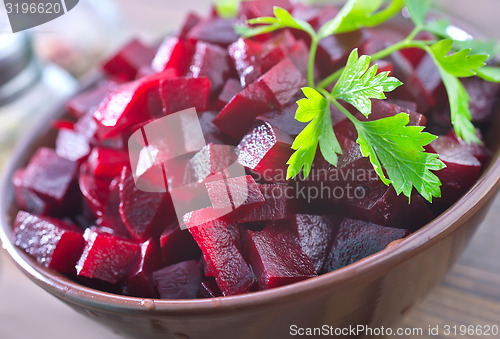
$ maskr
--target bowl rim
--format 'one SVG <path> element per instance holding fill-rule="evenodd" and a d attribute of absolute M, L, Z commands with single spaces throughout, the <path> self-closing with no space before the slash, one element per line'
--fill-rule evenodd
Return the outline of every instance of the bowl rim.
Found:
<path fill-rule="evenodd" d="M 28 159 L 27 150 L 36 146 L 38 141 L 49 133 L 52 125 L 42 118 L 19 142 L 2 174 L 0 182 L 0 238 L 3 247 L 14 262 L 26 276 L 49 293 L 64 301 L 74 304 L 83 305 L 88 309 L 115 311 L 129 313 L 157 312 L 164 314 L 180 314 L 184 315 L 220 312 L 228 312 L 258 304 L 271 304 L 287 298 L 301 295 L 305 296 L 320 293 L 326 287 L 348 284 L 365 276 L 377 275 L 404 261 L 409 257 L 420 253 L 450 235 L 492 199 L 500 188 L 500 148 L 493 156 L 491 162 L 474 186 L 457 202 L 445 212 L 418 231 L 403 239 L 390 244 L 387 248 L 353 264 L 326 274 L 288 285 L 264 291 L 253 292 L 241 295 L 212 298 L 176 300 L 138 298 L 103 292 L 82 285 L 61 274 L 39 265 L 35 260 L 15 246 L 11 240 L 11 222 L 8 215 L 14 199 L 11 180 L 15 171 L 24 166 Z M 49 122 L 63 116 L 66 111 L 63 104 L 54 110 L 47 118 Z M 94 76 L 92 80 L 85 81 L 79 92 L 93 85 L 99 78 Z M 461 23 L 463 28 L 469 25 Z"/>

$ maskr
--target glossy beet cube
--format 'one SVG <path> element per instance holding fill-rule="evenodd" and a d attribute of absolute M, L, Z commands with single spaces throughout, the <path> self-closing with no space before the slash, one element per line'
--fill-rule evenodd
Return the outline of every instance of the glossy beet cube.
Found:
<path fill-rule="evenodd" d="M 134 259 L 140 252 L 140 245 L 121 238 L 91 229 L 87 229 L 84 236 L 86 240 L 85 248 L 82 255 L 76 265 L 77 275 L 93 279 L 98 279 L 112 284 L 116 283 L 127 275 L 130 265 Z"/>
<path fill-rule="evenodd" d="M 196 45 L 196 49 L 190 69 L 190 73 L 194 78 L 205 77 L 210 80 L 212 94 L 218 94 L 224 85 L 231 71 L 229 56 L 226 50 L 216 45 L 209 44 L 204 42 L 198 42 Z"/>
<path fill-rule="evenodd" d="M 391 27 L 386 27 L 382 25 L 372 28 L 364 29 L 368 36 L 364 41 L 360 49 L 361 54 L 367 55 L 371 55 L 383 49 L 403 40 L 405 37 L 404 32 L 392 29 Z M 406 62 L 408 60 L 405 58 Z"/>
<path fill-rule="evenodd" d="M 82 173 L 79 178 L 79 184 L 80 190 L 91 212 L 98 218 L 104 215 L 106 205 L 108 201 L 109 195 L 109 188 L 110 184 L 109 180 L 101 179 L 94 176 Z"/>
<path fill-rule="evenodd" d="M 356 220 L 345 218 L 342 223 L 325 262 L 325 271 L 328 272 L 344 267 L 385 249 L 391 242 L 404 238 L 410 234 L 408 230 L 386 227 L 363 221 Z"/>
<path fill-rule="evenodd" d="M 288 221 L 283 222 L 275 222 L 269 223 L 263 231 L 259 232 L 247 231 L 245 238 L 245 257 L 251 266 L 256 277 L 258 285 L 261 290 L 273 288 L 304 280 L 313 277 L 317 275 L 314 265 L 302 249 L 299 240 L 293 227 Z"/>
<path fill-rule="evenodd" d="M 227 80 L 218 98 L 218 106 L 223 107 L 228 103 L 239 93 L 244 89 L 241 85 L 240 81 L 231 78 Z"/>
<path fill-rule="evenodd" d="M 37 152 L 31 159 L 22 176 L 22 180 L 18 181 L 16 186 L 21 190 L 27 191 L 28 190 L 34 193 L 47 204 L 47 211 L 58 214 L 65 213 L 70 213 L 78 208 L 78 199 L 75 199 L 78 194 L 76 179 L 78 174 L 78 163 L 62 158 L 56 154 L 54 150 L 46 148 L 40 148 Z M 17 202 L 22 204 L 22 200 Z M 20 206 L 22 208 L 29 206 Z"/>
<path fill-rule="evenodd" d="M 107 60 L 102 67 L 105 72 L 111 77 L 122 79 L 126 81 L 130 81 L 135 79 L 141 66 L 150 64 L 154 57 L 155 53 L 152 49 L 146 46 L 137 39 L 133 39 L 119 50 L 116 54 Z"/>
<path fill-rule="evenodd" d="M 147 298 L 157 298 L 159 295 L 154 284 L 153 277 L 153 272 L 163 267 L 161 252 L 159 245 L 155 240 L 151 239 L 140 245 L 140 253 L 137 255 L 132 264 L 127 275 L 125 285 L 127 294 L 131 296 Z"/>
<path fill-rule="evenodd" d="M 119 185 L 121 180 L 121 176 L 119 176 L 113 179 L 109 185 L 108 192 L 109 192 L 107 201 L 101 217 L 100 215 L 96 222 L 97 226 L 103 227 L 107 229 L 111 230 L 111 234 L 121 237 L 129 239 L 131 235 L 123 223 L 119 212 L 120 200 L 120 196 Z"/>
<path fill-rule="evenodd" d="M 381 225 L 387 226 L 391 225 L 392 221 L 397 217 L 404 205 L 408 203 L 407 197 L 402 196 L 398 196 L 392 186 L 387 186 L 384 184 L 381 185 L 372 189 L 366 189 L 364 194 L 350 200 L 347 204 L 347 214 L 351 216 L 355 219 L 363 220 Z"/>
<path fill-rule="evenodd" d="M 353 49 L 361 45 L 366 38 L 363 32 L 358 30 L 354 32 L 335 35 L 331 35 L 320 41 L 318 49 L 317 60 L 321 74 L 325 76 L 332 74 L 336 70 L 345 64 L 349 55 Z"/>
<path fill-rule="evenodd" d="M 300 71 L 304 78 L 307 78 L 308 70 L 309 57 L 310 53 L 309 48 L 303 40 L 299 40 L 296 44 L 291 50 L 288 56 L 298 70 Z M 315 67 L 315 75 L 317 70 Z"/>
<path fill-rule="evenodd" d="M 477 128 L 476 133 L 478 137 L 481 141 L 480 145 L 475 143 L 468 144 L 462 139 L 458 138 L 454 130 L 452 130 L 446 135 L 451 138 L 463 146 L 467 148 L 468 152 L 474 156 L 474 157 L 480 161 L 483 166 L 488 162 L 492 155 L 491 151 L 487 148 L 485 144 L 480 130 Z"/>
<path fill-rule="evenodd" d="M 120 203 L 119 210 L 121 218 L 123 222 L 133 239 L 140 241 L 145 241 L 152 237 L 159 237 L 163 232 L 168 224 L 175 216 L 170 197 L 165 193 L 154 193 L 141 191 L 136 186 L 130 170 L 125 167 L 121 174 L 121 179 L 119 187 L 120 193 Z"/>
<path fill-rule="evenodd" d="M 210 93 L 210 80 L 204 76 L 196 79 L 190 78 L 184 78 L 168 79 L 161 82 L 160 89 L 160 96 L 163 106 L 163 114 L 170 114 L 194 107 L 199 111 L 205 111 L 207 107 Z"/>
<path fill-rule="evenodd" d="M 198 297 L 200 290 L 202 274 L 198 261 L 185 261 L 183 262 L 166 267 L 153 273 L 155 284 L 160 295 L 161 299 L 194 299 Z"/>
<path fill-rule="evenodd" d="M 171 223 L 160 237 L 160 243 L 163 261 L 164 265 L 170 265 L 184 261 L 198 259 L 201 255 L 199 247 L 188 230 L 182 229 L 177 221 Z"/>
<path fill-rule="evenodd" d="M 82 233 L 77 227 L 56 219 L 39 217 L 20 210 L 14 223 L 13 230 L 14 243 L 44 266 L 63 273 L 74 273 L 75 269 L 75 264 L 81 254 L 84 247 L 85 243 Z"/>
<path fill-rule="evenodd" d="M 439 177 L 443 185 L 441 189 L 443 196 L 435 201 L 449 206 L 455 202 L 472 187 L 479 177 L 482 166 L 480 162 L 468 151 L 467 147 L 449 137 L 441 136 L 430 144 L 428 151 L 439 154 L 439 159 L 445 163 L 447 167 L 434 173 Z"/>
<path fill-rule="evenodd" d="M 236 154 L 232 146 L 220 145 L 210 143 L 193 156 L 193 158 L 189 160 L 189 168 L 193 175 L 194 180 L 201 182 L 212 176 L 213 176 L 219 173 L 229 175 L 228 170 L 227 172 L 228 167 L 236 161 Z"/>
<path fill-rule="evenodd" d="M 73 97 L 66 103 L 66 107 L 71 115 L 76 118 L 80 118 L 86 115 L 91 114 L 100 104 L 104 99 L 107 96 L 117 87 L 117 84 L 113 82 L 105 82 L 78 94 Z"/>
<path fill-rule="evenodd" d="M 498 95 L 500 92 L 500 84 L 486 81 L 477 77 L 463 78 L 461 80 L 471 98 L 470 104 L 470 108 L 473 121 L 478 122 L 492 122 L 495 113 L 494 108 L 498 100 Z"/>
<path fill-rule="evenodd" d="M 238 160 L 240 164 L 259 174 L 265 180 L 269 182 L 282 182 L 286 181 L 286 175 L 287 163 L 293 152 L 291 148 L 293 141 L 290 136 L 271 124 L 266 122 L 259 122 L 256 126 L 250 133 L 246 135 L 237 147 Z"/>
<path fill-rule="evenodd" d="M 187 38 L 189 31 L 201 21 L 201 19 L 197 14 L 193 13 L 189 13 L 186 18 L 178 36 L 179 38 L 184 40 Z"/>
<path fill-rule="evenodd" d="M 209 298 L 222 297 L 223 295 L 218 286 L 215 280 L 216 279 L 208 279 L 210 280 L 206 280 L 201 283 L 201 287 L 200 296 L 203 298 Z"/>
<path fill-rule="evenodd" d="M 274 12 L 273 10 L 274 6 L 277 6 L 287 10 L 288 11 L 292 11 L 292 5 L 289 0 L 275 0 L 271 1 L 265 0 L 253 0 L 251 1 L 246 1 L 241 3 L 240 11 L 240 15 L 242 18 L 249 19 L 261 17 L 274 16 Z"/>
<path fill-rule="evenodd" d="M 264 121 L 268 123 L 272 126 L 278 127 L 282 131 L 291 136 L 295 136 L 301 133 L 303 129 L 308 125 L 295 119 L 295 114 L 297 110 L 298 106 L 294 101 L 284 107 L 283 109 L 263 114 L 257 117 L 257 121 Z"/>
<path fill-rule="evenodd" d="M 304 252 L 311 260 L 318 274 L 322 271 L 327 254 L 339 229 L 342 218 L 334 215 L 319 215 L 298 214 L 292 219 L 296 227 L 301 247 Z"/>
<path fill-rule="evenodd" d="M 219 45 L 225 47 L 237 40 L 239 38 L 238 34 L 234 31 L 234 25 L 236 24 L 236 20 L 231 20 L 219 18 L 209 18 L 201 21 L 195 26 L 191 29 L 188 35 L 188 39 L 195 41 L 202 41 L 213 44 Z"/>
<path fill-rule="evenodd" d="M 73 130 L 67 129 L 61 129 L 58 134 L 56 141 L 56 153 L 61 157 L 73 161 L 78 162 L 83 160 L 91 153 L 91 148 L 89 144 L 89 140 L 86 136 L 79 133 Z"/>
<path fill-rule="evenodd" d="M 194 44 L 185 41 L 175 37 L 167 37 L 158 50 L 153 60 L 152 65 L 153 70 L 157 72 L 161 72 L 167 69 L 172 69 L 177 76 L 184 76 L 187 72 L 191 63 L 191 61 L 195 51 Z"/>
<path fill-rule="evenodd" d="M 27 187 L 25 183 L 24 178 L 25 169 L 19 169 L 14 175 L 12 180 L 14 188 L 14 193 L 18 206 L 23 210 L 41 216 L 50 215 L 53 209 L 48 202 L 44 200 L 33 191 Z"/>
<path fill-rule="evenodd" d="M 87 163 L 89 172 L 96 177 L 107 178 L 113 178 L 119 175 L 125 166 L 130 166 L 129 157 L 127 152 L 123 151 L 118 151 L 110 149 L 95 147 L 89 156 Z"/>
<path fill-rule="evenodd" d="M 436 215 L 430 207 L 429 203 L 418 193 L 414 192 L 411 198 L 411 203 L 405 202 L 398 216 L 392 222 L 390 226 L 399 228 L 404 229 L 408 229 L 411 233 L 416 231 L 434 219 Z"/>
<path fill-rule="evenodd" d="M 241 219 L 239 221 L 240 223 L 274 221 L 288 219 L 293 217 L 297 210 L 296 202 L 293 195 L 293 188 L 285 184 L 273 184 L 265 185 L 259 184 L 259 187 L 266 202 L 252 210 Z"/>
<path fill-rule="evenodd" d="M 218 286 L 224 295 L 234 295 L 248 292 L 254 282 L 254 277 L 249 267 L 235 243 L 227 227 L 227 223 L 216 221 L 189 228 L 190 233 L 191 233 L 202 251 L 205 260 L 210 271 L 213 275 Z"/>
<path fill-rule="evenodd" d="M 224 142 L 228 138 L 223 135 L 219 128 L 215 126 L 213 122 L 217 115 L 217 112 L 211 111 L 203 112 L 199 115 L 199 120 L 201 127 L 206 143 L 223 144 L 227 143 L 228 144 L 236 144 L 230 141 Z"/>

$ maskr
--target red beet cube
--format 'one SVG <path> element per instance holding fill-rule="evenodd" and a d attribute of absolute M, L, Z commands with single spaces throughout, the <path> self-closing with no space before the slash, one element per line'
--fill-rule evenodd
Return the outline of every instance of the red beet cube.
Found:
<path fill-rule="evenodd" d="M 105 206 L 104 211 L 101 216 L 97 219 L 96 224 L 101 227 L 111 230 L 111 234 L 128 239 L 130 235 L 127 229 L 123 223 L 119 211 L 120 199 L 120 195 L 119 186 L 121 177 L 119 176 L 112 180 L 109 186 L 108 192 L 109 192 L 107 201 Z"/>
<path fill-rule="evenodd" d="M 101 179 L 88 174 L 82 173 L 79 178 L 79 184 L 80 190 L 90 210 L 95 216 L 99 218 L 104 215 L 106 205 L 108 201 L 109 195 L 109 188 L 110 184 L 108 180 Z"/>
<path fill-rule="evenodd" d="M 189 31 L 201 21 L 201 19 L 197 14 L 193 13 L 189 13 L 185 20 L 181 30 L 180 31 L 179 35 L 179 39 L 187 39 L 187 38 Z"/>
<path fill-rule="evenodd" d="M 202 41 L 213 44 L 220 45 L 225 47 L 237 40 L 239 38 L 238 34 L 234 31 L 234 25 L 236 24 L 236 20 L 230 20 L 219 18 L 209 18 L 211 19 L 202 20 L 195 26 L 189 31 L 188 38 L 191 40 L 198 41 Z"/>
<path fill-rule="evenodd" d="M 39 217 L 20 210 L 15 220 L 13 228 L 14 243 L 34 258 L 42 265 L 63 273 L 74 273 L 75 269 L 75 264 L 81 254 L 85 244 L 81 231 L 75 226 L 66 223 L 56 219 Z"/>
<path fill-rule="evenodd" d="M 481 162 L 484 166 L 491 157 L 491 152 L 484 143 L 482 135 L 479 129 L 476 130 L 476 134 L 481 141 L 480 145 L 475 143 L 468 144 L 463 140 L 457 137 L 456 133 L 453 129 L 446 135 L 459 143 L 463 146 L 467 148 L 468 152 Z"/>
<path fill-rule="evenodd" d="M 226 81 L 231 71 L 228 54 L 226 50 L 216 45 L 209 44 L 204 42 L 198 42 L 196 45 L 196 49 L 190 69 L 190 73 L 194 78 L 205 77 L 210 80 L 212 94 L 216 94 L 220 92 Z"/>
<path fill-rule="evenodd" d="M 125 288 L 128 295 L 137 297 L 150 298 L 157 298 L 159 295 L 154 284 L 153 277 L 153 272 L 163 267 L 161 252 L 160 248 L 156 241 L 150 239 L 140 245 L 140 252 L 133 261 L 126 279 Z"/>
<path fill-rule="evenodd" d="M 160 89 L 160 95 L 163 106 L 163 110 L 164 114 L 170 114 L 194 107 L 200 112 L 206 110 L 208 103 L 210 91 L 210 79 L 203 77 L 195 79 L 191 78 L 185 78 L 167 79 L 161 82 Z"/>
<path fill-rule="evenodd" d="M 119 176 L 124 166 L 130 166 L 129 157 L 127 152 L 123 151 L 116 151 L 111 149 L 95 147 L 91 153 L 88 159 L 88 169 L 94 176 L 104 178 L 113 178 Z"/>
<path fill-rule="evenodd" d="M 174 37 L 167 37 L 160 47 L 152 63 L 153 70 L 157 72 L 161 72 L 167 69 L 174 69 L 176 76 L 184 76 L 188 70 L 195 50 L 194 48 L 194 44 Z"/>
<path fill-rule="evenodd" d="M 169 266 L 155 272 L 153 275 L 156 287 L 162 299 L 194 299 L 198 297 L 200 290 L 202 274 L 199 266 L 198 261 L 186 261 Z"/>
<path fill-rule="evenodd" d="M 179 223 L 176 221 L 169 225 L 160 238 L 160 244 L 162 253 L 163 263 L 166 265 L 170 265 L 188 260 L 194 260 L 200 257 L 201 253 L 199 248 L 189 231 L 181 229 Z"/>
<path fill-rule="evenodd" d="M 411 198 L 411 204 L 407 203 L 404 204 L 399 214 L 390 225 L 391 227 L 395 227 L 403 229 L 409 229 L 412 233 L 416 231 L 434 219 L 436 215 L 432 210 L 426 200 L 418 193 L 414 192 Z"/>
<path fill-rule="evenodd" d="M 334 215 L 317 215 L 299 214 L 294 217 L 293 222 L 296 227 L 301 247 L 305 254 L 309 257 L 315 268 L 318 274 L 322 271 L 327 254 L 330 249 L 334 239 L 337 234 L 342 218 Z"/>
<path fill-rule="evenodd" d="M 237 247 L 227 227 L 227 223 L 216 221 L 189 228 L 190 233 L 191 233 L 201 249 L 205 260 L 210 271 L 213 274 L 219 288 L 224 295 L 234 295 L 248 292 L 254 282 L 254 278 L 252 272 Z"/>
<path fill-rule="evenodd" d="M 14 192 L 17 204 L 19 205 L 20 209 L 27 211 L 36 215 L 44 216 L 45 215 L 50 215 L 52 211 L 51 206 L 34 192 L 28 188 L 24 181 L 24 177 L 25 169 L 20 169 L 14 174 L 13 179 Z"/>
<path fill-rule="evenodd" d="M 247 231 L 245 239 L 245 255 L 255 274 L 258 282 L 259 289 L 263 290 L 281 286 L 310 278 L 317 275 L 315 268 L 308 256 L 303 251 L 297 236 L 292 225 L 288 222 L 273 222 L 268 224 L 264 230 L 260 232 Z"/>
<path fill-rule="evenodd" d="M 218 104 L 222 107 L 223 107 L 228 103 L 239 93 L 243 90 L 243 89 L 239 80 L 234 79 L 228 79 L 223 88 L 218 98 Z"/>
<path fill-rule="evenodd" d="M 292 138 L 287 134 L 283 132 L 279 129 L 266 122 L 261 122 L 248 134 L 241 141 L 237 148 L 238 159 L 239 163 L 257 173 L 265 180 L 269 182 L 282 182 L 286 181 L 286 176 L 287 162 L 293 153 L 291 146 L 293 142 Z"/>
<path fill-rule="evenodd" d="M 163 232 L 170 221 L 176 217 L 170 199 L 166 193 L 152 193 L 139 190 L 136 186 L 130 170 L 124 167 L 121 175 L 121 179 L 119 187 L 120 193 L 120 205 L 119 210 L 121 218 L 123 222 L 133 239 L 140 241 L 145 241 L 152 237 L 159 237 Z"/>
<path fill-rule="evenodd" d="M 295 119 L 295 114 L 297 110 L 298 106 L 295 102 L 289 104 L 282 109 L 267 113 L 264 114 L 257 117 L 257 120 L 268 122 L 271 126 L 275 126 L 287 134 L 291 136 L 296 136 L 301 133 L 303 129 L 308 125 Z"/>
<path fill-rule="evenodd" d="M 193 156 L 193 157 L 189 162 L 189 168 L 191 171 L 195 180 L 200 182 L 206 180 L 206 179 L 219 173 L 224 174 L 228 177 L 229 176 L 228 167 L 236 161 L 236 154 L 231 146 L 223 145 L 218 145 L 210 143 Z"/>
<path fill-rule="evenodd" d="M 463 78 L 461 80 L 471 98 L 470 107 L 472 118 L 474 122 L 492 122 L 495 112 L 494 107 L 498 100 L 498 95 L 500 91 L 500 84 L 496 83 L 488 82 L 478 77 Z"/>
<path fill-rule="evenodd" d="M 76 265 L 78 275 L 93 279 L 98 279 L 112 284 L 116 283 L 125 277 L 133 260 L 140 251 L 140 246 L 127 240 L 90 229 L 87 229 L 84 236 L 86 240 L 86 244 L 81 257 Z"/>
<path fill-rule="evenodd" d="M 73 130 L 67 129 L 61 129 L 58 134 L 56 141 L 56 153 L 61 157 L 73 161 L 78 162 L 83 160 L 90 154 L 91 148 L 89 144 L 89 140 L 86 136 L 79 133 Z"/>
<path fill-rule="evenodd" d="M 363 221 L 356 220 L 345 218 L 342 223 L 325 262 L 325 271 L 328 272 L 339 269 L 385 249 L 391 242 L 404 238 L 410 234 L 408 230 L 386 227 Z"/>
<path fill-rule="evenodd" d="M 310 55 L 309 47 L 307 45 L 303 40 L 299 40 L 290 52 L 288 56 L 295 66 L 300 71 L 304 78 L 307 78 L 308 72 L 309 55 Z M 316 67 L 315 69 L 315 75 L 316 73 Z"/>
<path fill-rule="evenodd" d="M 353 31 L 355 32 L 333 35 L 331 35 L 320 41 L 318 49 L 317 60 L 321 73 L 326 76 L 331 74 L 346 62 L 349 55 L 353 49 L 361 45 L 366 38 L 367 38 L 362 31 Z"/>
<path fill-rule="evenodd" d="M 135 79 L 140 68 L 140 67 L 151 63 L 154 56 L 154 51 L 150 48 L 146 46 L 137 39 L 133 39 L 114 55 L 103 64 L 102 68 L 109 76 L 121 78 L 130 81 Z"/>
<path fill-rule="evenodd" d="M 251 1 L 245 1 L 241 3 L 240 11 L 240 15 L 242 18 L 249 19 L 261 17 L 274 16 L 274 6 L 280 7 L 288 11 L 292 11 L 292 5 L 289 0 L 276 0 L 272 1 L 264 0 L 255 0 Z"/>
<path fill-rule="evenodd" d="M 212 111 L 208 111 L 200 114 L 199 116 L 199 120 L 201 127 L 206 143 L 222 144 L 227 143 L 223 141 L 228 138 L 224 136 L 218 127 L 213 124 L 214 119 L 217 115 L 217 112 Z M 234 142 L 228 141 L 227 144 L 234 144 Z"/>
<path fill-rule="evenodd" d="M 71 115 L 76 118 L 80 118 L 86 115 L 93 113 L 104 99 L 107 96 L 117 87 L 117 84 L 113 82 L 104 82 L 106 83 L 97 86 L 78 94 L 73 97 L 66 103 L 66 107 Z"/>
<path fill-rule="evenodd" d="M 265 203 L 252 210 L 241 219 L 240 218 L 239 223 L 271 221 L 282 220 L 292 218 L 296 211 L 296 202 L 290 194 L 291 192 L 293 195 L 293 188 L 285 184 L 275 184 L 263 185 L 259 184 L 259 187 L 265 199 Z"/>

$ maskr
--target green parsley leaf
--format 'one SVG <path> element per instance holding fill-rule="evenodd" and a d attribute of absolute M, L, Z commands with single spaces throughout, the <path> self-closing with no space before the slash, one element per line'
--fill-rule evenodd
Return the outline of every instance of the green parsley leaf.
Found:
<path fill-rule="evenodd" d="M 402 84 L 399 80 L 393 77 L 388 77 L 389 72 L 383 72 L 377 75 L 378 66 L 374 65 L 370 67 L 371 58 L 365 55 L 358 58 L 358 50 L 356 49 L 351 52 L 345 68 L 339 80 L 332 91 L 332 95 L 334 99 L 340 99 L 345 101 L 352 105 L 367 117 L 371 114 L 371 99 L 386 99 L 384 92 L 389 92 L 393 91 Z"/>
<path fill-rule="evenodd" d="M 405 3 L 408 9 L 411 18 L 417 27 L 423 27 L 426 17 L 431 5 L 431 0 L 405 0 Z"/>
<path fill-rule="evenodd" d="M 342 150 L 340 145 L 333 130 L 329 104 L 328 100 L 313 88 L 306 87 L 301 89 L 307 98 L 298 101 L 298 108 L 296 114 L 296 119 L 301 122 L 309 123 L 304 129 L 296 138 L 292 146 L 295 151 L 287 163 L 289 165 L 287 173 L 287 178 L 292 178 L 298 175 L 302 169 L 305 177 L 309 176 L 319 143 L 321 153 L 325 159 L 333 165 L 337 167 L 338 158 L 337 154 L 341 154 Z"/>
<path fill-rule="evenodd" d="M 439 160 L 437 154 L 425 153 L 424 147 L 437 138 L 431 134 L 423 132 L 424 127 L 418 126 L 407 126 L 409 122 L 409 116 L 403 112 L 395 116 L 373 121 L 359 122 L 356 126 L 358 133 L 358 143 L 364 156 L 369 157 L 375 169 L 385 184 L 392 184 L 398 195 L 402 193 L 410 199 L 413 187 L 430 203 L 434 197 L 441 197 L 440 189 L 441 183 L 438 177 L 432 172 L 445 168 L 445 164 Z M 387 175 L 383 172 L 385 168 Z"/>
<path fill-rule="evenodd" d="M 254 27 L 246 25 L 236 25 L 235 28 L 236 32 L 240 35 L 247 38 L 266 33 L 272 32 L 279 29 L 286 28 L 295 28 L 306 32 L 313 37 L 316 36 L 316 33 L 311 25 L 306 21 L 294 18 L 287 10 L 279 7 L 274 7 L 274 13 L 275 17 L 262 17 L 248 20 L 248 25 L 259 25 Z"/>
<path fill-rule="evenodd" d="M 215 8 L 217 12 L 221 17 L 226 18 L 235 18 L 238 13 L 239 6 L 240 2 L 240 0 L 215 0 Z"/>
<path fill-rule="evenodd" d="M 492 82 L 500 83 L 500 68 L 498 67 L 492 67 L 486 66 L 477 70 L 477 75 L 483 79 L 487 81 Z"/>
<path fill-rule="evenodd" d="M 447 39 L 438 42 L 432 46 L 430 48 L 435 58 L 446 72 L 456 77 L 468 77 L 476 75 L 477 69 L 484 66 L 488 55 L 484 55 L 480 54 L 476 55 L 470 55 L 472 49 L 464 49 L 450 55 L 448 55 L 452 49 L 453 44 L 453 40 Z"/>

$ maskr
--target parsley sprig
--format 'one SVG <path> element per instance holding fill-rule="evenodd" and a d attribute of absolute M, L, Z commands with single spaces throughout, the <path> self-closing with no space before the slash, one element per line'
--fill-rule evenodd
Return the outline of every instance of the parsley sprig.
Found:
<path fill-rule="evenodd" d="M 373 60 L 382 59 L 399 50 L 411 47 L 419 48 L 430 54 L 436 65 L 448 92 L 452 122 L 457 135 L 468 143 L 479 142 L 472 121 L 469 107 L 470 98 L 459 78 L 478 76 L 488 81 L 500 82 L 500 68 L 485 65 L 490 57 L 498 51 L 495 45 L 490 42 L 471 39 L 456 42 L 449 34 L 450 23 L 446 20 L 428 21 L 427 15 L 431 6 L 431 0 L 348 0 L 335 18 L 326 23 L 316 31 L 309 23 L 294 17 L 284 9 L 275 6 L 274 17 L 266 17 L 249 20 L 247 25 L 236 26 L 237 33 L 247 38 L 285 28 L 291 28 L 305 31 L 311 38 L 308 74 L 308 87 L 302 89 L 306 99 L 299 100 L 295 119 L 308 124 L 296 138 L 292 146 L 295 152 L 288 162 L 288 177 L 295 177 L 303 170 L 305 178 L 310 174 L 318 146 L 323 158 L 336 167 L 342 151 L 332 126 L 330 104 L 336 106 L 354 125 L 358 133 L 357 141 L 364 156 L 368 157 L 377 173 L 385 184 L 392 185 L 398 194 L 402 193 L 410 199 L 414 188 L 428 201 L 441 196 L 441 183 L 435 173 L 445 167 L 436 154 L 426 153 L 424 148 L 437 137 L 423 131 L 425 127 L 409 126 L 409 116 L 404 113 L 374 121 L 360 121 L 342 105 L 341 100 L 350 104 L 368 118 L 371 112 L 371 99 L 386 99 L 385 93 L 390 92 L 402 85 L 398 79 L 388 76 L 387 72 L 378 74 L 377 65 L 369 67 Z M 354 31 L 364 27 L 372 27 L 382 24 L 401 11 L 405 5 L 416 27 L 405 39 L 370 56 L 359 56 L 357 49 L 352 52 L 345 67 L 338 70 L 316 84 L 314 76 L 314 65 L 319 42 L 330 35 Z M 433 41 L 417 40 L 418 34 L 424 31 L 432 32 L 437 38 Z M 331 93 L 325 89 L 335 85 Z"/>

